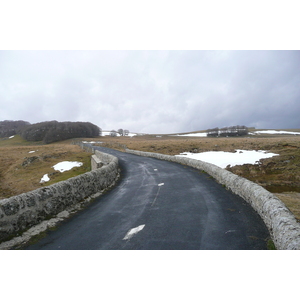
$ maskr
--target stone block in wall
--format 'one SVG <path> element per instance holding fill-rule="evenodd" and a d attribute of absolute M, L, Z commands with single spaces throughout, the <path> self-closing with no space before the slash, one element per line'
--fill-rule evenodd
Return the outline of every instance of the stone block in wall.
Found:
<path fill-rule="evenodd" d="M 94 154 L 94 155 L 91 156 L 91 166 L 92 170 L 95 170 L 101 168 L 103 165 L 103 163 L 98 156 Z"/>

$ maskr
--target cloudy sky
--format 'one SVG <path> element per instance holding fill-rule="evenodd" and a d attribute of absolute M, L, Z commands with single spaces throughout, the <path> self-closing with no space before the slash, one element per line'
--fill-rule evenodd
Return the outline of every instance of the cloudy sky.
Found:
<path fill-rule="evenodd" d="M 253 126 L 260 129 L 283 129 L 300 128 L 299 113 L 300 109 L 300 54 L 297 36 L 300 25 L 297 6 L 288 0 L 285 5 L 265 0 L 233 1 L 212 0 L 203 2 L 188 0 L 183 5 L 181 1 L 153 0 L 149 1 L 121 0 L 76 2 L 52 0 L 47 7 L 41 2 L 29 1 L 6 1 L 0 11 L 0 120 L 25 120 L 33 123 L 50 120 L 65 121 L 90 121 L 105 130 L 124 128 L 132 132 L 151 133 L 171 133 L 186 132 L 233 125 Z M 275 50 L 260 50 L 256 49 L 279 49 Z"/>
<path fill-rule="evenodd" d="M 300 128 L 300 51 L 294 51 L 181 51 L 177 50 L 169 51 L 104 51 L 53 51 L 0 51 L 0 92 L 1 120 L 24 120 L 34 123 L 48 120 L 69 121 L 90 121 L 105 130 L 124 128 L 132 132 L 157 133 L 171 133 L 201 130 L 219 126 L 242 125 L 277 129 Z"/>

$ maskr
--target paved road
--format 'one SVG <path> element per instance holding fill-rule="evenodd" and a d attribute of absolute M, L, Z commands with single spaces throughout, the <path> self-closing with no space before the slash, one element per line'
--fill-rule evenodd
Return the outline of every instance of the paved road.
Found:
<path fill-rule="evenodd" d="M 266 249 L 266 241 L 269 237 L 268 231 L 261 219 L 244 200 L 228 191 L 206 174 L 192 168 L 178 164 L 151 158 L 140 157 L 106 148 L 97 148 L 101 151 L 117 156 L 122 170 L 118 185 L 95 201 L 86 209 L 62 224 L 57 230 L 49 232 L 46 237 L 25 249 L 150 249 Z"/>

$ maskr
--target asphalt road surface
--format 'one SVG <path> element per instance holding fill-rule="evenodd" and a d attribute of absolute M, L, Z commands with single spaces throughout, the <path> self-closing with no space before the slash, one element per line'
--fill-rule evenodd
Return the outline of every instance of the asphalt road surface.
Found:
<path fill-rule="evenodd" d="M 35 243 L 25 248 L 29 250 L 38 249 L 42 250 L 67 249 L 93 250 L 134 249 L 160 250 L 203 249 L 211 250 L 216 249 L 228 250 L 239 249 L 267 249 L 267 241 L 270 237 L 267 229 L 260 217 L 243 199 L 227 190 L 207 174 L 193 168 L 161 160 L 133 155 L 106 148 L 95 147 L 101 151 L 118 156 L 121 169 L 121 178 L 116 186 L 111 190 L 98 198 L 84 210 L 78 213 L 53 231 L 49 231 L 46 236 Z"/>

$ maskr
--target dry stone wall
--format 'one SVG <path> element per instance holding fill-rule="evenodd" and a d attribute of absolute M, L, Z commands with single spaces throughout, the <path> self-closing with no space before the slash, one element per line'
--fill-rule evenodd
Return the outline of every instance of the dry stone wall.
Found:
<path fill-rule="evenodd" d="M 116 157 L 101 152 L 96 150 L 92 162 L 96 159 L 102 167 L 92 171 L 46 187 L 43 187 L 33 191 L 8 198 L 0 201 L 0 242 L 7 240 L 35 225 L 56 215 L 75 204 L 80 202 L 89 197 L 111 186 L 116 180 L 119 174 L 118 161 Z"/>
<path fill-rule="evenodd" d="M 215 165 L 201 161 L 189 158 L 166 155 L 155 153 L 138 151 L 126 149 L 126 152 L 142 156 L 146 156 L 178 163 L 190 166 L 204 171 L 216 179 L 219 183 L 224 185 L 234 193 L 240 196 L 252 206 L 262 218 L 268 229 L 275 245 L 277 249 L 281 250 L 285 249 L 294 250 L 300 250 L 300 225 L 293 215 L 280 199 L 257 184 L 230 172 Z"/>

